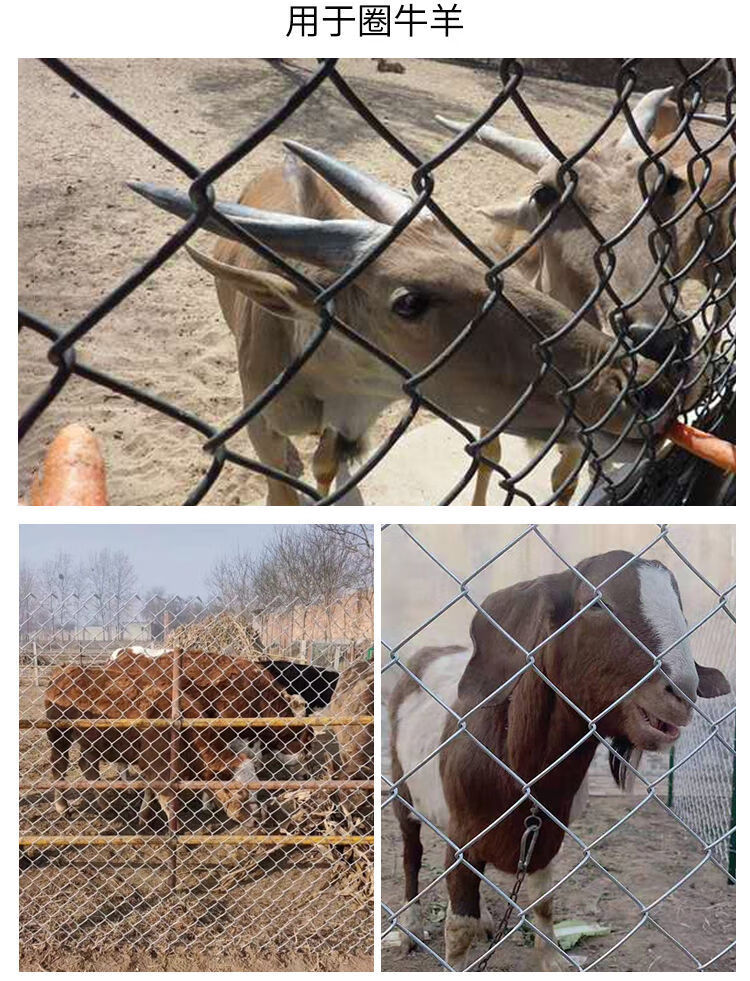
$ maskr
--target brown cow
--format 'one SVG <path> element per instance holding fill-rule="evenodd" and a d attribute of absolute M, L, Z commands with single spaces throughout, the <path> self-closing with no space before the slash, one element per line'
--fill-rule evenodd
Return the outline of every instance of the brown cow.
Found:
<path fill-rule="evenodd" d="M 179 707 L 182 719 L 228 718 L 293 717 L 293 708 L 265 671 L 248 659 L 195 650 L 169 651 L 155 658 L 127 649 L 105 666 L 66 666 L 54 675 L 45 694 L 46 717 L 53 723 L 92 719 L 164 719 L 172 716 L 172 677 L 174 658 L 181 657 Z M 101 760 L 126 762 L 146 780 L 191 779 L 228 779 L 248 772 L 246 753 L 237 751 L 235 740 L 259 741 L 266 751 L 293 754 L 300 754 L 308 738 L 308 730 L 289 727 L 183 729 L 174 747 L 176 754 L 173 769 L 170 762 L 173 751 L 171 730 L 162 727 L 86 729 L 53 725 L 48 731 L 54 780 L 63 780 L 68 769 L 70 746 L 79 741 L 81 748 L 81 769 L 85 779 L 98 780 Z M 167 789 L 159 791 L 159 801 L 169 814 L 177 792 Z M 62 814 L 67 809 L 62 793 L 55 790 L 55 809 Z M 143 798 L 142 818 L 149 813 L 152 797 L 148 791 Z"/>
<path fill-rule="evenodd" d="M 329 713 L 331 717 L 372 716 L 374 709 L 374 681 L 372 664 L 358 660 L 346 667 L 342 672 L 330 704 Z M 372 778 L 374 733 L 373 726 L 354 723 L 336 727 L 340 766 L 338 775 L 347 780 L 364 780 Z"/>

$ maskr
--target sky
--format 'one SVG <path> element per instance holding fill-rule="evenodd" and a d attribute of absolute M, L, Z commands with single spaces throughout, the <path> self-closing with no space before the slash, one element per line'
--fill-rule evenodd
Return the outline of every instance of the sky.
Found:
<path fill-rule="evenodd" d="M 61 551 L 68 552 L 77 560 L 104 548 L 124 551 L 129 555 L 139 580 L 139 588 L 162 585 L 167 591 L 182 595 L 202 594 L 205 590 L 205 577 L 216 559 L 236 550 L 259 550 L 271 539 L 274 529 L 273 525 L 188 525 L 184 524 L 138 525 L 89 525 L 75 524 L 71 525 L 28 525 L 20 527 L 20 561 L 37 566 Z"/>

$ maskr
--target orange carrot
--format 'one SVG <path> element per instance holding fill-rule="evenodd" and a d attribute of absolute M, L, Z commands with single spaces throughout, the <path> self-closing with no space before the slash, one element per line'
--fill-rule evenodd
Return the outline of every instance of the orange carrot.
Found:
<path fill-rule="evenodd" d="M 107 505 L 106 475 L 104 463 L 97 440 L 87 427 L 77 424 L 72 424 L 63 428 L 54 439 L 47 452 L 41 474 L 35 475 L 30 494 L 30 504 L 39 506 L 62 505 L 86 506 Z"/>
<path fill-rule="evenodd" d="M 676 422 L 671 426 L 666 435 L 672 442 L 696 456 L 709 462 L 726 471 L 736 472 L 736 447 L 731 443 L 697 429 L 691 426 Z"/>

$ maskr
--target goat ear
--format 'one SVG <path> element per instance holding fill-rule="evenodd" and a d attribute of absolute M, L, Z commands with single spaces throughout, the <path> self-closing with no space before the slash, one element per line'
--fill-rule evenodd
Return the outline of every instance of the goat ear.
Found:
<path fill-rule="evenodd" d="M 187 245 L 185 249 L 197 264 L 212 274 L 216 279 L 229 285 L 274 315 L 288 319 L 293 319 L 314 315 L 314 304 L 312 296 L 280 274 L 263 270 L 252 270 L 223 263 Z"/>
<path fill-rule="evenodd" d="M 679 125 L 680 119 L 677 104 L 670 100 L 667 100 L 661 104 L 658 110 L 651 137 L 653 141 L 669 136 L 675 132 Z"/>
<path fill-rule="evenodd" d="M 476 209 L 492 222 L 503 227 L 519 230 L 533 231 L 540 219 L 539 213 L 534 203 L 526 197 L 522 199 L 506 202 L 491 206 Z"/>
<path fill-rule="evenodd" d="M 525 654 L 498 630 L 492 619 L 528 652 L 539 645 L 570 617 L 575 584 L 571 573 L 565 572 L 518 584 L 492 594 L 481 605 L 486 614 L 477 611 L 472 621 L 471 634 L 474 647 L 473 654 L 459 682 L 458 693 L 468 708 L 492 695 L 486 704 L 499 704 L 507 699 L 513 684 L 493 695 L 504 682 L 508 681 L 526 662 Z"/>
<path fill-rule="evenodd" d="M 699 679 L 698 692 L 698 696 L 704 698 L 712 698 L 731 693 L 731 687 L 729 682 L 723 673 L 719 670 L 715 668 L 703 666 L 696 662 Z"/>

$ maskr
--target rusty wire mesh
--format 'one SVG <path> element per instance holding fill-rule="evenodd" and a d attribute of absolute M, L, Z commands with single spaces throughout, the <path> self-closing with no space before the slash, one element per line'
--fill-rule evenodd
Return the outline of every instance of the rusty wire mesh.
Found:
<path fill-rule="evenodd" d="M 397 113 L 387 122 L 373 111 L 332 59 L 324 60 L 265 121 L 209 167 L 199 168 L 75 69 L 55 58 L 44 65 L 186 176 L 192 216 L 147 259 L 76 322 L 60 328 L 28 308 L 19 312 L 19 327 L 45 337 L 54 374 L 20 414 L 21 440 L 74 377 L 101 386 L 195 431 L 209 461 L 183 503 L 200 504 L 229 463 L 272 479 L 314 503 L 355 502 L 359 484 L 428 418 L 443 426 L 444 437 L 463 441 L 467 461 L 429 503 L 452 503 L 484 466 L 499 494 L 493 503 L 732 503 L 734 483 L 662 438 L 669 421 L 679 419 L 734 440 L 735 68 L 732 59 L 708 59 L 695 68 L 676 58 L 671 71 L 675 117 L 667 135 L 648 141 L 632 115 L 640 85 L 638 59 L 624 59 L 613 80 L 611 106 L 587 141 L 565 149 L 565 134 L 545 131 L 527 97 L 523 63 L 515 58 L 500 61 L 496 96 L 437 153 L 427 160 L 397 134 Z M 206 224 L 238 240 L 314 300 L 317 315 L 296 338 L 285 362 L 269 380 L 249 374 L 243 411 L 227 424 L 212 421 L 79 358 L 76 347 Z M 232 168 L 243 164 L 253 177 L 252 152 L 329 86 L 412 170 L 410 205 L 374 245 L 333 275 L 302 270 L 216 207 L 212 185 Z M 231 447 L 228 442 L 248 424 L 285 414 L 285 396 L 294 381 L 306 385 L 325 358 L 332 373 L 347 371 L 343 360 L 352 346 L 369 366 L 348 396 L 350 419 L 372 399 L 381 409 L 405 399 L 403 413 L 380 443 L 332 485 L 312 483 L 307 473 Z M 460 227 L 464 216 L 436 204 L 442 166 L 453 157 L 474 161 L 471 138 L 499 112 L 505 124 L 536 140 L 556 166 L 526 203 L 536 209 L 521 238 L 477 242 Z M 440 297 L 447 325 L 417 351 L 402 336 L 416 325 L 393 322 L 377 278 L 387 251 L 396 260 L 401 245 L 413 256 L 412 232 L 425 228 L 428 213 L 436 260 L 450 253 L 457 265 L 471 261 L 484 286 L 467 297 Z M 638 154 L 626 180 L 619 175 L 593 208 L 588 195 L 591 162 L 600 162 L 624 129 L 632 135 L 630 152 Z M 564 282 L 596 280 L 581 296 L 562 295 L 545 277 L 551 262 L 562 262 Z M 352 315 L 348 298 L 361 288 L 386 327 Z M 659 294 L 659 315 L 646 321 L 648 339 L 632 330 L 648 294 Z M 536 440 L 504 461 L 491 449 L 501 436 L 505 455 L 515 437 Z M 368 390 L 369 376 L 388 376 L 390 395 Z M 564 237 L 573 228 L 587 240 L 569 256 Z M 549 292 L 567 308 L 542 306 L 537 288 Z M 600 329 L 607 342 L 583 340 L 589 322 Z M 569 450 L 560 474 L 555 452 Z M 363 431 L 340 434 L 358 444 Z M 405 286 L 420 288 L 405 271 Z M 428 242 L 423 265 L 432 266 Z"/>
<path fill-rule="evenodd" d="M 20 598 L 20 926 L 24 957 L 46 957 L 46 968 L 57 966 L 66 953 L 80 955 L 152 951 L 161 956 L 176 951 L 207 957 L 229 957 L 234 970 L 258 957 L 266 964 L 331 965 L 372 951 L 372 597 L 363 591 L 325 606 L 168 598 L 143 603 L 138 596 L 28 595 Z"/>
<path fill-rule="evenodd" d="M 675 682 L 677 663 L 668 656 L 686 645 L 697 663 L 722 670 L 733 689 L 735 670 L 735 590 L 730 535 L 712 535 L 717 548 L 728 550 L 709 580 L 697 541 L 668 528 L 612 529 L 603 542 L 618 549 L 574 564 L 566 554 L 588 548 L 560 528 L 491 529 L 503 548 L 484 539 L 443 539 L 422 526 L 391 526 L 384 532 L 383 563 L 421 577 L 417 602 L 383 601 L 383 771 L 382 932 L 383 970 L 533 970 L 540 955 L 547 969 L 606 970 L 730 970 L 734 969 L 735 694 L 685 695 L 678 741 L 660 740 L 660 751 L 640 754 L 626 713 L 651 708 L 650 724 L 665 727 L 646 690 Z M 503 936 L 486 934 L 473 909 L 488 910 L 496 926 L 507 907 L 524 818 L 536 803 L 543 823 L 537 846 L 541 880 L 526 879 Z M 661 634 L 639 612 L 650 597 L 633 593 L 645 569 Z M 674 581 L 673 609 L 685 611 L 671 615 L 655 593 L 670 580 Z M 471 653 L 485 656 L 482 688 L 470 671 Z M 563 946 L 578 924 L 583 940 L 576 947 Z M 465 924 L 476 923 L 475 937 L 464 952 L 458 940 L 474 933 Z M 509 585 L 486 596 L 488 580 Z M 539 594 L 556 609 L 550 614 L 536 602 Z M 595 652 L 587 645 L 586 631 L 595 635 Z M 667 686 L 658 706 L 676 693 Z M 483 896 L 473 908 L 475 889 Z"/>

